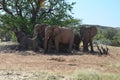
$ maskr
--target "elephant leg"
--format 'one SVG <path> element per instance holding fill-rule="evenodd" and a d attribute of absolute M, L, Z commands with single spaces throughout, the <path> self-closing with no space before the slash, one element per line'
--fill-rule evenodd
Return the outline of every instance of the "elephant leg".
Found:
<path fill-rule="evenodd" d="M 72 47 L 72 46 L 70 43 L 69 47 L 69 51 L 67 51 L 71 53 Z"/>
<path fill-rule="evenodd" d="M 69 45 L 69 51 L 71 54 L 73 43 L 72 41 Z"/>
<path fill-rule="evenodd" d="M 59 52 L 59 44 L 58 40 L 55 40 L 55 41 L 56 53 Z"/>
<path fill-rule="evenodd" d="M 74 49 L 79 51 L 79 44 L 74 44 L 73 49 L 74 47 Z"/>
<path fill-rule="evenodd" d="M 37 43 L 35 41 L 33 44 L 33 49 L 35 52 L 39 51 L 39 47 Z"/>
<path fill-rule="evenodd" d="M 44 47 L 44 53 L 48 52 L 47 51 L 47 46 L 48 48 L 47 41 L 45 38 Z"/>
<path fill-rule="evenodd" d="M 27 48 L 26 44 L 24 42 L 20 41 L 19 49 L 22 50 L 26 50 Z"/>
<path fill-rule="evenodd" d="M 86 52 L 88 51 L 88 42 L 83 41 L 83 51 Z"/>
<path fill-rule="evenodd" d="M 80 45 L 81 41 L 80 41 L 76 44 L 75 45 L 75 50 L 78 50 L 79 52 L 80 48 Z"/>
<path fill-rule="evenodd" d="M 90 42 L 91 52 L 94 52 L 93 48 L 92 39 Z"/>

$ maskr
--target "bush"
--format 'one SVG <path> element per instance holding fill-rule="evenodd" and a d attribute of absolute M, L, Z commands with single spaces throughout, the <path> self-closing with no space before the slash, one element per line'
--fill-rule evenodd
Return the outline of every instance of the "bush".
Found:
<path fill-rule="evenodd" d="M 118 40 L 112 40 L 110 45 L 113 46 L 120 46 L 120 41 Z"/>
<path fill-rule="evenodd" d="M 104 73 L 99 73 L 98 71 L 92 70 L 81 70 L 83 71 L 79 71 L 75 72 L 75 74 L 69 79 L 72 80 L 120 80 L 120 75 L 119 77 L 120 74 L 116 74 Z"/>

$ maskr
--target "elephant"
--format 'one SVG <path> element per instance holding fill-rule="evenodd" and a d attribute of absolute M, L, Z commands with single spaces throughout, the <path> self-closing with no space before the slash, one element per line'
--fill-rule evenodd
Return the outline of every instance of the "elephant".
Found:
<path fill-rule="evenodd" d="M 47 27 L 45 30 L 45 36 L 44 49 L 45 54 L 47 52 L 48 42 L 49 39 L 53 39 L 55 46 L 56 52 L 60 51 L 59 50 L 60 44 L 64 44 L 64 45 L 68 44 L 69 46 L 69 51 L 67 52 L 71 52 L 74 40 L 74 34 L 73 30 L 69 28 L 64 28 L 66 27 L 63 28 L 57 25 L 52 25 L 51 27 Z"/>
<path fill-rule="evenodd" d="M 80 29 L 81 41 L 82 39 L 83 45 L 83 51 L 86 52 L 90 50 L 88 50 L 88 46 L 89 44 L 91 48 L 91 52 L 95 51 L 94 50 L 93 47 L 93 43 L 92 42 L 94 37 L 97 33 L 98 30 L 97 29 L 95 26 L 91 26 L 87 27 L 86 26 L 82 26 Z"/>
<path fill-rule="evenodd" d="M 35 36 L 33 37 L 38 36 L 38 38 L 39 42 L 38 40 L 39 43 L 38 43 L 41 48 L 44 48 L 44 42 L 45 32 L 45 28 L 49 26 L 50 25 L 44 24 L 36 24 L 33 31 L 33 36 Z"/>
<path fill-rule="evenodd" d="M 81 37 L 79 33 L 74 33 L 74 43 L 73 47 L 74 49 L 79 51 L 80 41 L 81 43 Z"/>
<path fill-rule="evenodd" d="M 24 32 L 16 30 L 18 29 L 16 28 L 14 28 L 13 31 L 15 34 L 17 38 L 18 43 L 20 44 L 19 48 L 22 49 L 33 49 L 35 52 L 39 50 L 38 42 L 37 37 L 36 35 L 34 38 L 29 38 L 26 34 L 25 36 Z"/>
<path fill-rule="evenodd" d="M 50 25 L 44 24 L 36 24 L 34 28 L 34 31 L 33 36 L 39 35 L 43 37 L 45 37 L 45 28 L 49 26 Z"/>

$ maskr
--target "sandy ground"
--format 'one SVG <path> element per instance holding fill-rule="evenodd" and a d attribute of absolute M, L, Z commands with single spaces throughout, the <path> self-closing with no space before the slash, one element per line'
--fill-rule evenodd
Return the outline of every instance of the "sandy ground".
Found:
<path fill-rule="evenodd" d="M 4 53 L 2 50 L 0 53 L 0 70 L 3 71 L 7 70 L 12 71 L 10 70 L 19 71 L 50 71 L 59 73 L 70 74 L 74 72 L 76 70 L 87 69 L 91 69 L 96 70 L 101 72 L 116 73 L 120 73 L 120 47 L 109 47 L 109 50 L 110 56 L 100 56 L 96 55 L 88 54 L 82 52 L 78 52 L 77 51 L 78 55 L 68 55 L 70 54 L 64 55 L 54 55 L 56 54 L 49 55 L 51 54 L 36 53 L 32 51 L 18 52 L 20 51 L 13 51 L 9 53 L 7 52 Z M 79 55 L 82 54 L 84 55 Z"/>
<path fill-rule="evenodd" d="M 96 54 L 96 55 L 86 53 L 80 52 L 82 51 L 76 52 L 75 52 L 72 54 L 67 53 L 56 55 L 58 54 L 44 54 L 40 52 L 38 53 L 36 53 L 32 51 L 18 51 L 9 49 L 9 45 L 6 47 L 1 47 L 4 45 L 8 44 L 9 43 L 1 44 L 0 45 L 0 80 L 43 80 L 42 76 L 46 77 L 46 79 L 44 80 L 54 80 L 49 78 L 53 78 L 55 77 L 50 75 L 50 77 L 45 74 L 45 72 L 51 72 L 56 74 L 57 73 L 61 74 L 63 75 L 58 77 L 60 77 L 60 80 L 70 80 L 68 79 L 64 79 L 67 77 L 64 75 L 70 75 L 74 73 L 75 71 L 91 69 L 89 70 L 93 71 L 97 71 L 101 73 L 120 73 L 120 47 L 113 47 L 109 46 L 109 51 L 110 55 L 106 56 L 104 55 L 100 56 Z M 14 50 L 15 46 L 12 46 L 12 47 Z M 11 44 L 10 45 L 11 47 Z M 76 54 L 78 55 L 75 55 Z M 41 73 L 42 72 L 44 73 Z"/>

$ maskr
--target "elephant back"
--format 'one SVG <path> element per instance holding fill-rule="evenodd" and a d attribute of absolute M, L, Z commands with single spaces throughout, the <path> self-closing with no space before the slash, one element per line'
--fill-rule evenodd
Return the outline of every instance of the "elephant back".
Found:
<path fill-rule="evenodd" d="M 80 28 L 80 33 L 82 41 L 83 40 L 88 39 L 86 40 L 91 39 L 97 34 L 98 29 L 97 31 L 97 28 L 95 26 L 91 26 L 87 27 L 84 26 Z"/>
<path fill-rule="evenodd" d="M 97 29 L 95 26 L 91 26 L 90 28 L 90 32 L 88 33 L 90 33 L 90 37 L 94 37 L 97 33 L 98 30 Z"/>

